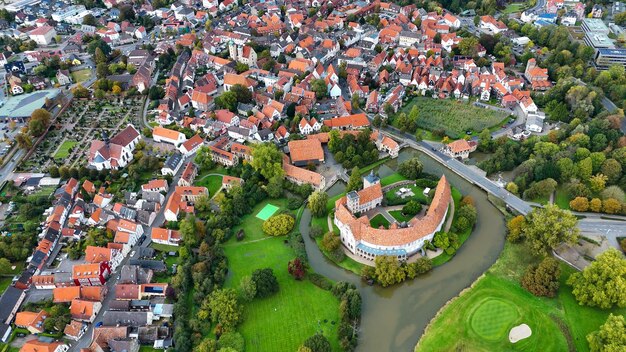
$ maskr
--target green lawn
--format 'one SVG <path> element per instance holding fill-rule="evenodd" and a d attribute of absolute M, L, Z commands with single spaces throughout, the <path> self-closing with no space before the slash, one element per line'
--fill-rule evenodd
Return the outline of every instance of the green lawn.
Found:
<path fill-rule="evenodd" d="M 328 226 L 327 217 L 325 216 L 323 217 L 312 217 L 311 223 L 311 227 L 316 226 L 322 229 L 322 233 L 325 233 L 329 231 Z"/>
<path fill-rule="evenodd" d="M 514 244 L 506 243 L 505 248 L 497 262 L 465 292 L 442 309 L 431 322 L 415 351 L 449 350 L 470 351 L 590 351 L 585 336 L 599 328 L 605 321 L 609 313 L 618 314 L 626 314 L 626 309 L 603 310 L 578 305 L 565 281 L 574 270 L 565 264 L 561 265 L 561 285 L 556 298 L 540 298 L 532 295 L 519 286 L 519 281 L 526 267 L 530 264 L 537 263 L 540 259 L 534 256 L 524 244 Z M 478 328 L 478 333 L 473 321 L 480 312 L 481 303 L 494 299 L 513 305 L 519 316 L 513 319 L 510 310 L 498 313 L 509 315 L 509 323 L 500 323 L 506 326 L 507 331 L 513 326 L 523 323 L 528 324 L 532 331 L 532 336 L 515 344 L 510 344 L 505 336 L 489 341 L 484 335 L 484 331 Z M 496 320 L 501 318 L 494 315 L 491 319 Z M 567 348 L 569 339 L 571 346 Z"/>
<path fill-rule="evenodd" d="M 264 208 L 267 204 L 271 204 L 280 208 L 281 209 L 287 209 L 287 199 L 283 198 L 279 199 L 271 199 L 265 200 L 255 206 L 250 214 L 243 216 L 240 224 L 234 227 L 233 232 L 235 235 L 240 229 L 244 229 L 245 240 L 253 240 L 266 239 L 267 237 L 262 231 L 262 226 L 264 221 L 256 217 L 256 214 Z"/>
<path fill-rule="evenodd" d="M 209 175 L 211 176 L 206 176 L 202 178 L 199 178 L 193 183 L 197 186 L 203 186 L 207 188 L 209 193 L 209 197 L 213 197 L 222 186 L 222 176 L 214 175 Z"/>
<path fill-rule="evenodd" d="M 569 196 L 565 190 L 564 191 L 564 187 L 558 187 L 556 191 L 555 198 L 555 204 L 556 204 L 562 209 L 570 209 L 569 204 L 570 200 L 571 200 Z"/>
<path fill-rule="evenodd" d="M 380 228 L 381 225 L 385 228 L 389 228 L 390 222 L 381 214 L 377 214 L 377 215 L 373 217 L 370 221 L 370 225 L 374 228 Z"/>
<path fill-rule="evenodd" d="M 398 173 L 394 173 L 394 174 L 384 177 L 380 180 L 381 186 L 387 186 L 397 182 L 407 180 L 406 178 Z"/>
<path fill-rule="evenodd" d="M 155 243 L 151 243 L 151 245 L 149 245 L 157 251 L 166 252 L 178 252 L 179 248 L 178 246 L 167 245 L 163 244 Z"/>
<path fill-rule="evenodd" d="M 511 3 L 507 5 L 507 7 L 501 12 L 504 14 L 509 14 L 513 13 L 522 12 L 526 5 L 525 3 Z"/>
<path fill-rule="evenodd" d="M 401 210 L 391 210 L 393 211 L 389 211 L 389 214 L 395 219 L 399 222 L 407 222 L 413 218 L 415 216 L 407 216 L 403 214 Z"/>
<path fill-rule="evenodd" d="M 327 203 L 327 212 L 330 213 L 335 207 L 335 202 L 342 197 L 346 195 L 346 193 L 342 193 L 332 197 L 329 197 L 329 199 Z"/>
<path fill-rule="evenodd" d="M 0 295 L 10 286 L 12 281 L 12 277 L 0 277 Z"/>
<path fill-rule="evenodd" d="M 77 83 L 83 82 L 88 80 L 91 76 L 92 72 L 88 69 L 85 69 L 76 71 L 70 73 L 74 82 Z"/>
<path fill-rule="evenodd" d="M 414 185 L 410 186 L 406 186 L 395 187 L 390 190 L 386 192 L 384 196 L 390 204 L 403 204 L 407 203 L 411 200 L 416 200 L 422 204 L 430 204 L 430 198 L 423 194 L 424 190 L 423 188 Z M 414 195 L 410 197 L 401 198 L 395 193 L 401 188 L 410 188 Z"/>
<path fill-rule="evenodd" d="M 55 154 L 53 159 L 63 159 L 69 156 L 70 150 L 71 149 L 79 143 L 76 141 L 71 141 L 65 140 Z"/>
<path fill-rule="evenodd" d="M 448 99 L 435 99 L 424 97 L 414 97 L 408 104 L 403 107 L 399 113 L 405 112 L 408 115 L 413 106 L 417 106 L 419 113 L 417 119 L 417 127 L 432 131 L 442 130 L 451 137 L 458 138 L 464 135 L 468 131 L 479 132 L 486 128 L 489 128 L 500 123 L 508 114 L 502 112 L 489 109 L 485 109 L 473 106 L 471 102 L 465 102 Z M 392 124 L 397 128 L 397 114 L 392 118 Z"/>
<path fill-rule="evenodd" d="M 254 216 L 268 201 L 266 201 L 256 206 L 252 213 L 244 217 L 240 228 L 246 229 L 246 239 L 239 243 L 233 238 L 223 246 L 229 263 L 229 275 L 224 286 L 237 289 L 243 276 L 251 275 L 254 270 L 268 267 L 272 268 L 279 282 L 279 293 L 263 299 L 256 299 L 249 303 L 245 304 L 243 322 L 238 328 L 244 337 L 246 344 L 246 351 L 295 351 L 305 339 L 321 329 L 326 337 L 330 340 L 334 351 L 340 351 L 337 335 L 337 330 L 339 319 L 339 301 L 328 291 L 322 290 L 307 280 L 297 281 L 287 273 L 287 263 L 295 257 L 292 249 L 284 243 L 285 237 L 268 237 L 263 235 L 258 224 L 263 222 Z M 286 199 L 269 201 L 285 210 Z"/>

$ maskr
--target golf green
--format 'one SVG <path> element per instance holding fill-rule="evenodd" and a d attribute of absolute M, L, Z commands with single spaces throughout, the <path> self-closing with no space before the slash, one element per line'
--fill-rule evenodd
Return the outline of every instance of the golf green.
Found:
<path fill-rule="evenodd" d="M 509 330 L 515 322 L 519 315 L 516 307 L 510 302 L 498 299 L 487 299 L 480 303 L 480 304 L 472 314 L 470 323 L 473 330 L 481 337 L 490 340 L 499 340 L 507 337 Z"/>
<path fill-rule="evenodd" d="M 271 204 L 267 204 L 262 210 L 257 213 L 256 217 L 264 221 L 271 217 L 271 216 L 280 208 L 276 206 Z"/>

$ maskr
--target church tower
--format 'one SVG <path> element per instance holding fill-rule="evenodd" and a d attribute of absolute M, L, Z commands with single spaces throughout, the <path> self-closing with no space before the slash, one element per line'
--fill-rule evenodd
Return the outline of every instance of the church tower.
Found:
<path fill-rule="evenodd" d="M 229 50 L 230 58 L 235 61 L 238 61 L 237 54 L 237 49 L 234 42 L 231 39 L 228 44 Z"/>

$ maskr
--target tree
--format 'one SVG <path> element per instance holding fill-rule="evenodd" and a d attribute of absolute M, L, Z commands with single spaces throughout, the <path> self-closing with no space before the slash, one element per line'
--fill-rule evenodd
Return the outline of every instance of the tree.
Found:
<path fill-rule="evenodd" d="M 57 166 L 55 165 L 51 165 L 48 169 L 49 175 L 50 173 L 50 177 L 55 178 L 56 178 L 60 177 L 59 172 L 59 170 Z"/>
<path fill-rule="evenodd" d="M 96 64 L 105 63 L 108 61 L 107 58 L 107 54 L 105 54 L 101 47 L 96 47 L 94 53 L 94 61 Z"/>
<path fill-rule="evenodd" d="M 278 149 L 274 143 L 262 143 L 254 146 L 252 152 L 252 157 L 251 166 L 268 180 L 277 175 L 283 175 L 284 173 L 282 166 L 282 154 Z"/>
<path fill-rule="evenodd" d="M 285 214 L 279 214 L 271 217 L 264 222 L 262 226 L 263 231 L 266 235 L 273 236 L 282 236 L 288 234 L 293 228 L 295 224 L 295 219 L 291 215 Z"/>
<path fill-rule="evenodd" d="M 0 275 L 6 275 L 12 272 L 11 268 L 12 264 L 11 263 L 7 258 L 0 258 Z"/>
<path fill-rule="evenodd" d="M 236 72 L 239 74 L 240 74 L 244 72 L 249 70 L 249 66 L 246 64 L 240 62 L 236 62 L 235 67 Z"/>
<path fill-rule="evenodd" d="M 423 166 L 421 162 L 418 158 L 411 158 L 401 163 L 398 167 L 398 172 L 403 176 L 409 179 L 413 180 L 418 178 L 421 174 L 423 170 Z"/>
<path fill-rule="evenodd" d="M 118 85 L 114 85 L 112 89 L 112 93 L 115 95 L 120 95 L 122 92 L 122 88 Z"/>
<path fill-rule="evenodd" d="M 572 287 L 572 293 L 576 299 L 580 304 L 603 309 L 607 309 L 617 306 L 621 308 L 626 307 L 626 260 L 618 250 L 614 248 L 610 248 L 598 256 L 594 261 L 581 272 L 576 272 L 569 277 L 566 283 Z"/>
<path fill-rule="evenodd" d="M 331 352 L 332 350 L 330 343 L 326 337 L 319 333 L 318 333 L 306 339 L 303 345 L 307 348 L 312 352 Z"/>
<path fill-rule="evenodd" d="M 37 109 L 32 112 L 31 117 L 29 121 L 29 132 L 32 136 L 36 137 L 41 136 L 48 126 L 50 122 L 51 118 L 51 114 L 45 109 L 41 108 L 42 109 Z"/>
<path fill-rule="evenodd" d="M 242 317 L 242 310 L 237 300 L 237 293 L 232 289 L 216 289 L 209 295 L 208 299 L 204 302 L 201 310 L 208 311 L 211 321 L 221 325 L 224 331 L 233 331 L 236 326 L 240 321 Z"/>
<path fill-rule="evenodd" d="M 310 83 L 310 87 L 311 91 L 315 92 L 317 99 L 321 99 L 327 96 L 328 94 L 328 90 L 326 84 L 326 82 L 322 79 L 312 79 Z"/>
<path fill-rule="evenodd" d="M 615 14 L 613 20 L 614 18 L 615 23 L 619 25 L 626 25 L 626 11 L 625 11 L 623 12 L 622 12 Z"/>
<path fill-rule="evenodd" d="M 194 157 L 194 162 L 199 166 L 200 170 L 209 170 L 213 168 L 215 164 L 212 159 L 212 156 L 211 151 L 208 146 L 201 146 L 196 154 L 195 159 Z"/>
<path fill-rule="evenodd" d="M 29 135 L 28 135 L 24 133 L 18 133 L 15 138 L 17 143 L 20 148 L 25 149 L 30 149 L 32 146 L 32 141 Z"/>
<path fill-rule="evenodd" d="M 100 79 L 107 77 L 110 74 L 108 65 L 105 63 L 98 63 L 96 66 L 96 76 Z"/>
<path fill-rule="evenodd" d="M 258 269 L 253 272 L 251 278 L 254 283 L 256 287 L 256 297 L 262 298 L 267 297 L 279 291 L 279 284 L 271 268 L 265 268 L 263 269 Z"/>
<path fill-rule="evenodd" d="M 516 195 L 519 193 L 519 189 L 517 185 L 513 182 L 509 182 L 506 186 L 506 190 L 515 195 Z"/>
<path fill-rule="evenodd" d="M 459 42 L 458 47 L 461 55 L 473 57 L 477 56 L 478 48 L 479 43 L 477 38 L 476 37 L 470 36 L 471 37 L 464 38 Z"/>
<path fill-rule="evenodd" d="M 87 15 L 83 17 L 82 25 L 83 24 L 92 26 L 96 26 L 97 24 L 95 17 L 91 14 L 87 14 Z"/>
<path fill-rule="evenodd" d="M 346 187 L 346 192 L 348 192 L 356 190 L 360 190 L 363 186 L 363 179 L 362 181 L 360 170 L 358 166 L 355 166 L 352 170 L 349 179 L 348 183 Z"/>
<path fill-rule="evenodd" d="M 165 95 L 165 90 L 160 86 L 153 86 L 149 88 L 148 92 L 148 96 L 150 100 L 158 100 L 162 99 Z"/>
<path fill-rule="evenodd" d="M 405 215 L 415 215 L 419 214 L 422 209 L 422 204 L 415 200 L 410 200 L 402 209 L 402 213 Z"/>
<path fill-rule="evenodd" d="M 386 287 L 404 281 L 406 277 L 406 273 L 401 266 L 396 256 L 377 256 L 375 259 L 375 276 L 377 281 L 384 287 Z"/>
<path fill-rule="evenodd" d="M 266 187 L 266 190 L 268 194 L 271 198 L 278 198 L 282 197 L 283 193 L 283 186 L 284 176 L 281 174 L 277 174 L 272 177 L 269 180 Z"/>
<path fill-rule="evenodd" d="M 521 285 L 529 292 L 536 296 L 554 297 L 558 291 L 560 271 L 559 262 L 555 259 L 551 257 L 545 257 L 539 265 L 531 265 L 528 267 L 521 280 Z"/>
<path fill-rule="evenodd" d="M 256 295 L 256 285 L 255 283 L 250 276 L 245 276 L 241 279 L 240 283 L 240 287 L 241 297 L 246 301 L 251 301 Z"/>
<path fill-rule="evenodd" d="M 237 97 L 235 93 L 231 91 L 226 91 L 228 92 L 224 92 L 219 96 L 215 98 L 215 104 L 219 107 L 224 109 L 228 109 L 229 111 L 234 112 L 236 111 L 238 100 L 237 102 Z"/>
<path fill-rule="evenodd" d="M 341 247 L 341 240 L 339 236 L 335 235 L 332 231 L 328 231 L 330 232 L 325 233 L 320 244 L 322 248 L 323 249 L 329 252 L 331 252 Z"/>
<path fill-rule="evenodd" d="M 300 259 L 300 258 L 296 257 L 288 263 L 288 270 L 289 274 L 293 276 L 296 280 L 300 280 L 304 277 L 305 273 L 305 270 L 304 265 Z"/>
<path fill-rule="evenodd" d="M 569 205 L 572 210 L 582 212 L 586 212 L 589 208 L 589 203 L 588 198 L 584 197 L 577 197 L 575 198 L 569 202 Z"/>
<path fill-rule="evenodd" d="M 237 99 L 238 104 L 239 103 L 250 103 L 252 100 L 252 93 L 249 89 L 244 86 L 240 84 L 236 84 L 231 87 L 230 92 L 234 93 Z"/>
<path fill-rule="evenodd" d="M 589 343 L 590 352 L 614 352 L 626 350 L 626 321 L 623 315 L 614 315 L 610 313 L 605 323 L 600 327 L 598 331 L 595 331 L 586 336 Z"/>
<path fill-rule="evenodd" d="M 600 192 L 604 189 L 606 185 L 606 181 L 608 180 L 607 176 L 606 176 L 602 174 L 597 174 L 593 176 L 592 176 L 589 181 L 591 190 L 596 193 Z"/>
<path fill-rule="evenodd" d="M 616 160 L 611 158 L 605 160 L 601 167 L 601 174 L 606 175 L 608 184 L 615 184 L 620 178 L 622 174 L 622 168 L 620 163 Z"/>
<path fill-rule="evenodd" d="M 327 192 L 321 191 L 314 191 L 308 198 L 308 207 L 311 211 L 312 214 L 316 217 L 321 217 L 325 215 L 327 210 L 328 196 Z"/>
<path fill-rule="evenodd" d="M 555 204 L 550 204 L 542 208 L 535 208 L 526 216 L 526 220 L 522 228 L 522 232 L 530 248 L 537 254 L 546 254 L 563 242 L 571 243 L 575 243 L 578 237 L 577 218 L 570 212 L 559 208 Z"/>
<path fill-rule="evenodd" d="M 231 351 L 240 352 L 245 351 L 245 344 L 243 336 L 237 332 L 226 332 L 219 336 L 218 344 L 217 344 L 220 352 Z"/>

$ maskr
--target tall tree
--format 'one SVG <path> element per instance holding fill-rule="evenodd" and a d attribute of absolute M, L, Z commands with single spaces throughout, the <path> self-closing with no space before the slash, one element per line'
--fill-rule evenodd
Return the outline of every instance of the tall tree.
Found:
<path fill-rule="evenodd" d="M 319 217 L 324 216 L 327 210 L 328 196 L 327 192 L 321 191 L 316 191 L 310 195 L 308 199 L 308 206 L 314 216 Z"/>
<path fill-rule="evenodd" d="M 611 313 L 604 324 L 597 330 L 586 336 L 589 343 L 590 352 L 609 352 L 626 351 L 626 321 L 623 315 L 614 315 Z"/>
<path fill-rule="evenodd" d="M 262 144 L 258 144 L 254 146 L 252 153 L 253 158 L 251 162 L 252 167 L 268 180 L 277 175 L 284 175 L 284 172 L 282 168 L 282 154 L 278 149 L 274 143 L 264 143 Z"/>
<path fill-rule="evenodd" d="M 526 221 L 522 229 L 522 233 L 530 247 L 536 254 L 546 254 L 563 242 L 573 243 L 577 240 L 579 232 L 577 227 L 577 218 L 568 211 L 560 209 L 557 205 L 550 204 L 542 208 L 534 208 L 526 217 Z"/>
<path fill-rule="evenodd" d="M 242 318 L 242 309 L 238 302 L 236 291 L 229 289 L 217 289 L 212 292 L 202 305 L 202 310 L 208 312 L 211 321 L 221 325 L 224 331 L 233 331 Z M 201 315 L 199 311 L 198 315 Z"/>
<path fill-rule="evenodd" d="M 356 166 L 352 169 L 346 189 L 346 192 L 348 192 L 356 190 L 360 190 L 363 186 L 363 181 L 361 176 L 359 167 L 357 166 Z"/>
<path fill-rule="evenodd" d="M 598 256 L 594 261 L 581 272 L 577 272 L 571 275 L 567 281 L 568 285 L 572 286 L 572 292 L 577 301 L 582 304 L 603 309 L 608 309 L 612 307 L 617 306 L 621 308 L 626 307 L 626 260 L 616 248 L 611 248 Z"/>

